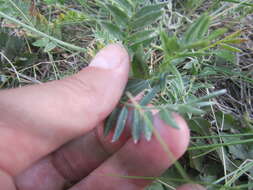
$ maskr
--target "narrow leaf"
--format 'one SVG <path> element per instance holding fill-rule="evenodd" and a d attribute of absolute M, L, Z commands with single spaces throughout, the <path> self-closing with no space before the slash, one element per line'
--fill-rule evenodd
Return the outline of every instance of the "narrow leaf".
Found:
<path fill-rule="evenodd" d="M 117 7 L 109 4 L 108 3 L 107 7 L 110 11 L 110 12 L 113 16 L 117 23 L 117 25 L 119 25 L 123 28 L 125 28 L 127 24 L 129 19 L 127 14 L 125 13 Z"/>
<path fill-rule="evenodd" d="M 124 36 L 120 29 L 115 25 L 109 22 L 101 22 L 101 25 L 113 36 L 117 39 L 122 40 L 123 42 Z"/>
<path fill-rule="evenodd" d="M 143 17 L 151 13 L 152 12 L 156 12 L 161 10 L 167 3 L 162 3 L 158 4 L 148 5 L 143 7 L 136 13 L 134 17 L 136 18 Z"/>
<path fill-rule="evenodd" d="M 127 82 L 127 86 L 125 90 L 127 93 L 127 91 L 131 93 L 134 96 L 138 95 L 140 93 L 149 87 L 149 82 L 147 80 L 137 79 L 129 79 L 128 84 Z"/>
<path fill-rule="evenodd" d="M 132 65 L 132 66 L 134 77 L 142 79 L 144 79 L 148 78 L 149 74 L 149 71 L 145 56 L 146 56 L 144 52 L 144 50 L 143 46 L 139 46 L 139 47 L 136 52 L 133 58 Z"/>
<path fill-rule="evenodd" d="M 47 38 L 43 38 L 41 39 L 40 39 L 34 42 L 33 45 L 37 47 L 44 47 L 49 43 L 49 39 Z"/>
<path fill-rule="evenodd" d="M 160 117 L 165 123 L 174 128 L 179 129 L 179 126 L 178 125 L 174 119 L 171 112 L 165 109 L 161 109 L 163 110 L 160 110 L 159 115 Z"/>
<path fill-rule="evenodd" d="M 123 131 L 124 130 L 128 115 L 128 111 L 127 107 L 123 107 L 119 115 L 116 126 L 113 138 L 112 137 L 112 142 L 116 142 L 120 137 Z"/>
<path fill-rule="evenodd" d="M 44 51 L 45 52 L 49 52 L 55 48 L 56 48 L 56 44 L 54 42 L 50 42 L 45 46 Z"/>
<path fill-rule="evenodd" d="M 225 94 L 227 91 L 228 90 L 224 89 L 222 90 L 216 91 L 209 94 L 205 96 L 200 97 L 197 99 L 189 102 L 187 103 L 192 104 L 200 102 L 211 99 L 212 98 Z"/>
<path fill-rule="evenodd" d="M 141 124 L 141 118 L 139 113 L 137 109 L 136 108 L 133 112 L 133 116 L 132 131 L 132 136 L 135 144 L 136 143 L 139 141 L 141 134 L 142 127 Z"/>
<path fill-rule="evenodd" d="M 133 47 L 140 45 L 140 44 L 144 44 L 146 41 L 154 39 L 154 38 L 156 35 L 155 31 L 153 30 L 143 30 L 145 31 L 140 31 L 133 34 L 129 37 L 128 37 L 127 41 L 131 44 L 129 45 Z"/>
<path fill-rule="evenodd" d="M 157 86 L 153 88 L 142 98 L 141 102 L 140 100 L 140 105 L 144 106 L 150 103 L 152 100 L 157 94 L 160 90 L 159 86 Z"/>
<path fill-rule="evenodd" d="M 249 41 L 247 39 L 241 38 L 234 38 L 236 39 L 232 39 L 224 40 L 223 43 L 230 44 L 238 44 L 243 43 Z"/>
<path fill-rule="evenodd" d="M 202 102 L 196 103 L 196 106 L 200 107 L 204 107 L 214 105 L 217 103 L 210 101 L 206 102 Z"/>
<path fill-rule="evenodd" d="M 231 46 L 227 44 L 221 43 L 223 44 L 220 44 L 221 47 L 228 50 L 232 52 L 239 52 L 239 53 L 243 51 L 238 48 Z"/>
<path fill-rule="evenodd" d="M 185 49 L 191 49 L 202 48 L 207 47 L 210 43 L 210 41 L 206 40 L 200 40 L 192 43 L 190 43 L 184 47 L 182 48 Z"/>
<path fill-rule="evenodd" d="M 150 141 L 152 137 L 153 130 L 153 126 L 149 125 L 152 124 L 153 124 L 153 116 L 151 111 L 146 111 L 145 114 L 146 117 L 141 120 L 145 121 L 143 122 L 144 128 L 143 126 L 144 130 L 144 134 L 147 141 Z"/>
<path fill-rule="evenodd" d="M 130 14 L 132 14 L 132 9 L 134 8 L 128 0 L 112 0 L 115 2 L 119 5 L 126 11 Z"/>
<path fill-rule="evenodd" d="M 107 119 L 105 123 L 104 130 L 104 135 L 107 136 L 108 136 L 109 132 L 112 130 L 116 123 L 117 118 L 120 110 L 119 108 L 115 108 L 108 118 Z"/>
<path fill-rule="evenodd" d="M 146 27 L 151 24 L 155 22 L 162 16 L 163 12 L 164 11 L 155 11 L 157 12 L 152 12 L 149 14 L 145 16 L 137 18 L 132 22 L 130 26 L 131 26 L 131 28 L 136 30 L 137 29 L 143 28 Z"/>
<path fill-rule="evenodd" d="M 164 31 L 163 30 L 160 34 L 162 43 L 163 49 L 164 50 L 166 54 L 171 55 L 176 52 L 180 50 L 180 46 L 178 42 L 178 40 L 176 36 L 169 37 L 167 33 Z"/>
<path fill-rule="evenodd" d="M 215 30 L 212 32 L 210 34 L 207 39 L 207 40 L 211 41 L 214 40 L 224 34 L 229 30 L 225 28 L 221 28 L 216 30 Z"/>
<path fill-rule="evenodd" d="M 198 108 L 194 107 L 190 105 L 182 105 L 178 106 L 178 109 L 179 113 L 186 114 L 184 113 L 189 113 L 187 114 L 191 113 L 197 115 L 201 115 L 205 113 L 204 111 Z"/>
<path fill-rule="evenodd" d="M 238 0 L 220 0 L 222 1 L 234 3 L 241 4 L 247 6 L 253 7 L 253 3 L 249 3 Z"/>
<path fill-rule="evenodd" d="M 187 43 L 193 42 L 202 38 L 203 38 L 207 31 L 209 27 L 211 19 L 210 18 L 207 14 L 204 14 L 195 21 L 189 28 L 185 33 L 184 36 L 184 43 L 189 44 Z"/>

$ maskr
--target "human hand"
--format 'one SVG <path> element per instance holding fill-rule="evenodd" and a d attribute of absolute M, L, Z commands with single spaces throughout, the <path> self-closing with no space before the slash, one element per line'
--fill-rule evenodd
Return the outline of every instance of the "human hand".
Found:
<path fill-rule="evenodd" d="M 116 144 L 110 142 L 110 136 L 104 137 L 102 133 L 103 121 L 116 106 L 122 94 L 128 78 L 129 66 L 129 58 L 125 49 L 118 45 L 110 45 L 101 50 L 88 67 L 77 74 L 63 80 L 25 87 L 17 89 L 6 90 L 0 91 L 0 188 L 6 190 L 60 190 L 64 189 L 75 190 L 95 190 L 100 189 L 111 190 L 116 189 L 139 190 L 150 184 L 150 180 L 120 178 L 111 175 L 130 176 L 158 176 L 174 162 L 169 158 L 155 137 L 149 142 L 143 140 L 135 145 L 127 131 Z M 186 122 L 179 116 L 175 114 L 175 120 L 180 127 L 180 131 L 167 126 L 158 116 L 154 116 L 154 126 L 160 134 L 175 158 L 179 158 L 186 150 L 189 140 L 189 132 Z M 178 190 L 190 190 L 197 189 L 197 186 L 183 186 Z"/>

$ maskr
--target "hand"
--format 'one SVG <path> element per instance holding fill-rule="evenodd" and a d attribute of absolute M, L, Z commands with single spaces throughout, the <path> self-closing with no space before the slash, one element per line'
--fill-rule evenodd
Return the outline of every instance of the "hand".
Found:
<path fill-rule="evenodd" d="M 128 132 L 116 143 L 110 143 L 110 137 L 104 137 L 102 133 L 103 122 L 119 101 L 128 78 L 129 66 L 129 58 L 127 52 L 119 45 L 110 45 L 98 53 L 89 66 L 77 74 L 63 80 L 25 87 L 17 89 L 6 90 L 0 91 L 0 188 L 6 190 L 60 190 L 64 189 L 75 190 L 95 190 L 99 189 L 112 190 L 116 189 L 139 190 L 150 184 L 149 180 L 127 179 L 110 175 L 133 176 L 158 176 L 173 163 L 154 136 L 150 142 L 142 141 L 135 145 Z M 154 125 L 173 154 L 175 158 L 179 158 L 185 151 L 188 145 L 189 137 L 189 132 L 186 122 L 179 116 L 175 114 L 175 119 L 181 130 L 170 128 L 155 115 Z M 184 186 L 178 189 L 183 190 L 197 189 L 197 187 Z"/>

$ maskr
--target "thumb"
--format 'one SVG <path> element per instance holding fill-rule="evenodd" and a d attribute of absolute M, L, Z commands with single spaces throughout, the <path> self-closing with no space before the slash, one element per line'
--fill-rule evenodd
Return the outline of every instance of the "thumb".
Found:
<path fill-rule="evenodd" d="M 54 150 L 66 142 L 89 131 L 100 122 L 105 119 L 117 104 L 121 96 L 128 79 L 129 63 L 129 57 L 125 49 L 119 45 L 115 44 L 108 46 L 99 52 L 93 60 L 90 65 L 77 74 L 63 80 L 51 82 L 40 85 L 35 85 L 18 89 L 7 90 L 0 92 L 0 144 L 11 144 L 8 148 L 0 146 L 0 151 L 1 155 L 6 155 L 0 157 L 0 168 L 2 164 L 10 173 L 15 174 L 43 156 Z M 12 167 L 14 162 L 17 167 Z M 16 155 L 20 155 L 15 160 Z"/>

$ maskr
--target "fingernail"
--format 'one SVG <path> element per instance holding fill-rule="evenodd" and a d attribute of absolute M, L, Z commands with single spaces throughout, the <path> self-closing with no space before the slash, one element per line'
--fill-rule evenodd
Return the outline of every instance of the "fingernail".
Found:
<path fill-rule="evenodd" d="M 118 44 L 113 44 L 107 46 L 98 52 L 98 53 L 95 57 L 91 62 L 89 66 L 92 67 L 96 67 L 106 69 L 114 69 L 118 67 L 120 67 L 121 64 L 129 61 L 129 57 L 127 52 L 125 48 L 122 45 Z"/>

